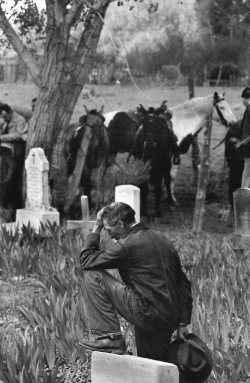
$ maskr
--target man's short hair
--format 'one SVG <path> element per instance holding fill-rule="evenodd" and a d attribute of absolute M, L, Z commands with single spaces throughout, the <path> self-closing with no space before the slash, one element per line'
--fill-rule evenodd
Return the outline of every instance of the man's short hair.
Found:
<path fill-rule="evenodd" d="M 11 107 L 9 105 L 5 104 L 1 104 L 0 107 L 0 114 L 4 111 L 7 113 L 11 113 L 12 111 Z"/>
<path fill-rule="evenodd" d="M 241 96 L 242 98 L 249 99 L 250 97 L 250 87 L 247 87 L 243 89 Z"/>
<path fill-rule="evenodd" d="M 125 227 L 126 226 L 131 224 L 136 221 L 135 220 L 135 212 L 129 205 L 122 202 L 115 202 L 105 207 L 102 218 L 107 220 L 107 221 L 110 226 L 114 226 L 120 221 L 122 221 Z"/>

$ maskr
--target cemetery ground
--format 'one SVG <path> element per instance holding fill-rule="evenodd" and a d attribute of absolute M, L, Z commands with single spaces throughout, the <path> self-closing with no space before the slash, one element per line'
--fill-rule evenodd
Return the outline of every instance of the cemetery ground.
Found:
<path fill-rule="evenodd" d="M 0 382 L 8 383 L 27 382 L 60 382 L 86 382 L 90 381 L 90 354 L 85 352 L 78 343 L 87 334 L 81 291 L 82 286 L 79 265 L 79 253 L 84 243 L 84 238 L 80 232 L 73 234 L 62 228 L 51 228 L 52 236 L 38 235 L 28 229 L 24 231 L 21 236 L 11 235 L 5 231 L 1 233 L 0 250 Z M 227 198 L 225 188 L 218 188 L 226 178 L 226 170 L 223 157 L 224 145 L 216 151 L 211 151 L 211 165 L 212 173 L 202 235 L 197 236 L 192 233 L 192 225 L 195 191 L 190 174 L 191 160 L 188 154 L 182 161 L 183 165 L 180 171 L 176 195 L 180 205 L 176 211 L 170 213 L 163 201 L 164 218 L 160 220 L 150 220 L 148 225 L 169 235 L 180 255 L 184 267 L 192 284 L 194 303 L 192 321 L 192 331 L 204 340 L 213 352 L 214 368 L 208 383 L 250 383 L 250 264 L 249 251 L 241 252 L 234 251 L 232 244 L 233 222 L 232 213 L 228 220 L 217 214 Z M 170 107 L 188 98 L 187 88 L 168 89 L 157 87 L 145 88 L 140 90 L 130 87 L 90 87 L 84 91 L 76 107 L 73 121 L 77 120 L 83 112 L 82 104 L 86 103 L 89 108 L 105 104 L 105 111 L 133 108 L 140 103 L 146 106 L 157 105 L 167 98 Z M 0 100 L 10 104 L 17 104 L 27 107 L 36 93 L 35 87 L 28 85 L 6 85 L 0 89 Z M 240 89 L 226 88 L 226 98 L 239 119 L 243 110 L 240 97 Z M 212 148 L 224 136 L 224 128 L 214 125 L 213 129 Z M 215 88 L 197 88 L 195 96 L 212 94 Z M 126 329 L 126 323 L 122 322 L 124 334 Z"/>

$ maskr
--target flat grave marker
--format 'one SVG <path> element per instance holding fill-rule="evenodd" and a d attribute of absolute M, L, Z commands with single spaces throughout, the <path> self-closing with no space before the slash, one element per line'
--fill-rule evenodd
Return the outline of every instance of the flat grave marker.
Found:
<path fill-rule="evenodd" d="M 128 355 L 119 355 L 95 351 L 92 352 L 91 365 L 91 379 L 92 383 L 167 383 L 179 383 L 179 374 L 177 366 L 173 365 L 174 364 Z"/>

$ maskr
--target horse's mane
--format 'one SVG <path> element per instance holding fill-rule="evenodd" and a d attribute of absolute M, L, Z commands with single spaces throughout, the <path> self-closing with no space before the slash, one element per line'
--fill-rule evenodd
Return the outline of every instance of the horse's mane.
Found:
<path fill-rule="evenodd" d="M 193 116 L 194 112 L 194 111 L 196 108 L 200 109 L 200 107 L 205 106 L 206 106 L 207 102 L 211 100 L 212 102 L 213 97 L 211 94 L 210 96 L 202 97 L 196 97 L 179 104 L 175 105 L 176 106 L 171 107 L 171 111 L 172 109 L 174 113 L 182 114 Z"/>

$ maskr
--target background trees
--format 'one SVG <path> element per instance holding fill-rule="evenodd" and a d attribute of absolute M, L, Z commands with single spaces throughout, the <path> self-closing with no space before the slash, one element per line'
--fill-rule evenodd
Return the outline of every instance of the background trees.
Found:
<path fill-rule="evenodd" d="M 27 145 L 27 151 L 30 147 L 39 146 L 43 147 L 50 162 L 54 191 L 58 189 L 63 163 L 62 148 L 73 111 L 84 85 L 88 80 L 88 75 L 95 62 L 100 68 L 104 63 L 109 74 L 108 81 L 122 78 L 124 72 L 128 74 L 128 67 L 133 75 L 156 78 L 158 74 L 163 76 L 170 75 L 173 64 L 186 77 L 192 78 L 202 84 L 205 78 L 213 72 L 216 82 L 225 64 L 232 77 L 231 67 L 239 74 L 250 70 L 249 66 L 250 50 L 248 46 L 250 31 L 250 3 L 244 0 L 194 0 L 190 1 L 168 0 L 158 0 L 157 3 L 150 0 L 139 1 L 83 0 L 45 0 L 46 9 L 39 12 L 34 0 L 13 0 L 13 8 L 6 10 L 6 0 L 0 0 L 0 26 L 6 39 L 15 49 L 28 70 L 37 86 L 37 105 L 31 121 Z"/>

